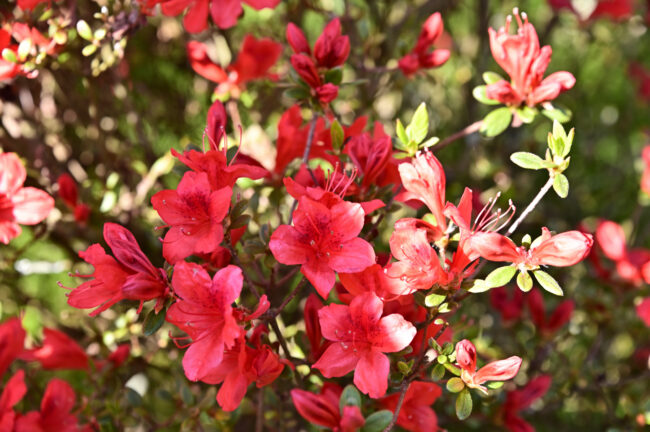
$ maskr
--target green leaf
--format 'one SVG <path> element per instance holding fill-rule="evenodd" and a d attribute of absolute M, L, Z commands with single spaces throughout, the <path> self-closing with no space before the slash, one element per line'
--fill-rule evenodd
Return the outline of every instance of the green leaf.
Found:
<path fill-rule="evenodd" d="M 411 367 L 407 363 L 402 361 L 398 361 L 397 365 L 399 370 L 401 374 L 405 376 L 409 374 L 411 370 Z"/>
<path fill-rule="evenodd" d="M 251 220 L 251 216 L 247 214 L 243 214 L 232 220 L 230 225 L 230 229 L 235 229 L 243 227 L 249 224 L 250 220 Z"/>
<path fill-rule="evenodd" d="M 143 334 L 146 336 L 150 336 L 157 332 L 163 324 L 165 320 L 166 313 L 166 309 L 161 310 L 157 315 L 153 309 L 149 313 L 145 319 L 143 326 Z"/>
<path fill-rule="evenodd" d="M 86 40 L 91 41 L 93 40 L 93 36 L 92 31 L 89 25 L 83 20 L 79 20 L 76 25 L 77 32 L 79 36 Z"/>
<path fill-rule="evenodd" d="M 525 106 L 522 108 L 518 108 L 516 111 L 518 116 L 522 121 L 524 123 L 528 124 L 532 123 L 538 113 L 538 112 L 535 108 L 527 107 L 529 106 Z"/>
<path fill-rule="evenodd" d="M 504 266 L 494 270 L 487 276 L 485 280 L 485 284 L 492 288 L 499 287 L 504 285 L 510 282 L 516 271 L 516 267 L 512 266 Z"/>
<path fill-rule="evenodd" d="M 526 292 L 530 291 L 533 285 L 532 277 L 525 271 L 521 271 L 518 275 L 516 280 L 517 284 L 521 291 Z"/>
<path fill-rule="evenodd" d="M 547 291 L 555 295 L 563 296 L 563 291 L 558 283 L 552 276 L 545 272 L 541 270 L 537 270 L 533 272 L 535 277 L 542 287 Z"/>
<path fill-rule="evenodd" d="M 230 212 L 230 217 L 232 218 L 236 218 L 242 214 L 247 207 L 249 203 L 249 201 L 245 199 L 241 199 L 235 203 L 232 208 Z"/>
<path fill-rule="evenodd" d="M 437 357 L 436 356 L 436 360 L 440 365 L 447 363 L 449 360 L 447 355 L 442 354 Z"/>
<path fill-rule="evenodd" d="M 93 44 L 85 46 L 82 50 L 82 55 L 86 57 L 87 57 L 95 53 L 96 52 L 98 47 L 95 45 L 91 45 Z"/>
<path fill-rule="evenodd" d="M 556 139 L 559 138 L 566 139 L 567 136 L 565 131 L 561 124 L 556 120 L 554 120 L 553 125 L 552 132 L 553 130 L 553 135 Z"/>
<path fill-rule="evenodd" d="M 343 416 L 343 411 L 345 406 L 351 406 L 349 405 L 360 407 L 362 402 L 361 395 L 354 385 L 350 384 L 346 386 L 341 394 L 339 405 L 341 416 Z"/>
<path fill-rule="evenodd" d="M 428 148 L 433 146 L 437 144 L 440 140 L 438 137 L 431 137 L 418 146 L 421 148 Z"/>
<path fill-rule="evenodd" d="M 516 152 L 510 155 L 511 161 L 517 165 L 525 169 L 531 169 L 536 170 L 545 168 L 543 165 L 544 161 L 541 157 L 529 152 Z"/>
<path fill-rule="evenodd" d="M 409 140 L 403 125 L 399 119 L 397 119 L 396 124 L 396 133 L 398 138 L 405 147 L 408 144 Z"/>
<path fill-rule="evenodd" d="M 4 48 L 2 51 L 2 58 L 8 62 L 15 63 L 18 61 L 18 60 L 14 51 L 8 48 Z"/>
<path fill-rule="evenodd" d="M 339 150 L 343 146 L 344 138 L 344 131 L 340 123 L 335 119 L 332 123 L 330 130 L 332 146 L 335 150 Z"/>
<path fill-rule="evenodd" d="M 453 353 L 455 349 L 454 345 L 450 342 L 445 342 L 443 345 L 442 354 L 449 356 Z"/>
<path fill-rule="evenodd" d="M 428 133 L 429 127 L 429 122 L 427 109 L 424 102 L 419 105 L 414 114 L 410 123 L 406 129 L 406 134 L 409 140 L 409 141 L 413 141 L 417 144 L 420 144 L 426 137 Z"/>
<path fill-rule="evenodd" d="M 462 391 L 465 387 L 464 383 L 461 379 L 457 377 L 454 377 L 449 379 L 446 385 L 447 390 L 453 393 L 457 393 Z"/>
<path fill-rule="evenodd" d="M 487 291 L 491 288 L 488 284 L 486 284 L 484 280 L 476 279 L 477 280 L 470 281 L 468 282 L 472 284 L 468 287 L 468 292 L 475 293 L 481 293 Z"/>
<path fill-rule="evenodd" d="M 548 146 L 551 151 L 553 155 L 559 155 L 563 153 L 565 147 L 563 138 L 557 138 L 550 132 L 549 131 L 547 142 L 548 142 Z"/>
<path fill-rule="evenodd" d="M 440 381 L 444 376 L 446 371 L 444 366 L 441 364 L 436 364 L 432 369 L 430 376 L 435 381 Z"/>
<path fill-rule="evenodd" d="M 504 384 L 504 382 L 496 381 L 494 381 L 487 384 L 487 387 L 491 389 L 497 389 L 501 388 Z"/>
<path fill-rule="evenodd" d="M 485 72 L 481 75 L 485 83 L 489 85 L 495 83 L 499 81 L 504 80 L 505 79 L 498 74 L 494 72 L 488 71 L 489 72 Z"/>
<path fill-rule="evenodd" d="M 486 85 L 482 85 L 474 88 L 472 94 L 475 99 L 481 103 L 488 105 L 497 105 L 501 103 L 496 100 L 488 98 L 486 94 Z"/>
<path fill-rule="evenodd" d="M 570 120 L 572 115 L 571 111 L 566 108 L 556 107 L 551 108 L 553 109 L 546 109 L 542 110 L 542 114 L 552 120 L 556 120 L 561 123 L 565 123 Z"/>
<path fill-rule="evenodd" d="M 483 119 L 483 123 L 480 129 L 481 133 L 488 137 L 493 137 L 499 135 L 508 128 L 512 120 L 512 113 L 508 107 L 502 107 L 496 109 L 491 112 Z"/>
<path fill-rule="evenodd" d="M 368 416 L 365 421 L 364 425 L 361 430 L 363 432 L 380 432 L 384 430 L 390 423 L 394 414 L 388 410 L 382 410 L 374 413 Z"/>
<path fill-rule="evenodd" d="M 566 139 L 565 140 L 564 144 L 564 149 L 561 154 L 563 158 L 567 156 L 570 152 L 575 134 L 575 128 L 572 128 L 569 132 Z"/>
<path fill-rule="evenodd" d="M 306 99 L 310 97 L 309 91 L 306 88 L 302 87 L 294 87 L 287 89 L 284 93 L 284 95 L 290 98 L 295 99 L 301 100 Z"/>
<path fill-rule="evenodd" d="M 459 376 L 461 375 L 461 371 L 458 367 L 453 365 L 449 363 L 445 363 L 444 366 L 448 371 L 457 376 Z"/>
<path fill-rule="evenodd" d="M 472 411 L 472 400 L 471 395 L 468 389 L 465 389 L 459 393 L 455 404 L 456 414 L 459 420 L 464 420 L 470 416 Z"/>
<path fill-rule="evenodd" d="M 445 301 L 446 299 L 446 295 L 436 294 L 431 294 L 425 297 L 425 306 L 428 307 L 435 307 L 439 305 Z"/>
<path fill-rule="evenodd" d="M 341 82 L 342 81 L 343 73 L 342 68 L 339 67 L 328 70 L 325 74 L 325 82 L 327 83 L 331 83 L 338 86 Z"/>
<path fill-rule="evenodd" d="M 567 178 L 564 174 L 558 173 L 555 177 L 553 183 L 553 188 L 559 197 L 565 198 L 568 196 L 569 188 L 569 182 Z"/>

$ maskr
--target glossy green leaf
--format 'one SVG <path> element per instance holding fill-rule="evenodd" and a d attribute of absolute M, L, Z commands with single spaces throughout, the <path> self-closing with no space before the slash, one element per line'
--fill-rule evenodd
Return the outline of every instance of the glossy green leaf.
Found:
<path fill-rule="evenodd" d="M 363 432 L 380 432 L 384 430 L 390 423 L 394 414 L 388 410 L 382 410 L 374 413 L 368 416 L 365 421 L 364 425 L 361 430 Z"/>
<path fill-rule="evenodd" d="M 448 380 L 446 386 L 447 390 L 453 393 L 457 393 L 462 391 L 465 387 L 464 383 L 461 379 L 457 377 L 453 377 Z"/>
<path fill-rule="evenodd" d="M 559 284 L 552 276 L 545 272 L 541 270 L 537 270 L 533 272 L 535 277 L 542 287 L 547 291 L 555 295 L 563 296 L 563 291 Z"/>
<path fill-rule="evenodd" d="M 528 292 L 532 289 L 533 283 L 532 278 L 528 272 L 524 271 L 522 271 L 517 275 L 517 279 L 516 279 L 518 287 L 524 292 Z"/>
<path fill-rule="evenodd" d="M 544 165 L 544 160 L 540 157 L 532 153 L 528 152 L 516 152 L 511 154 L 510 158 L 512 162 L 521 167 L 527 169 L 531 169 L 536 170 L 545 168 Z"/>
<path fill-rule="evenodd" d="M 509 108 L 505 107 L 495 109 L 491 112 L 483 119 L 483 123 L 480 129 L 481 133 L 488 137 L 493 137 L 499 135 L 507 129 L 512 120 L 512 113 Z"/>
<path fill-rule="evenodd" d="M 406 134 L 409 140 L 419 144 L 426 138 L 429 128 L 428 112 L 425 103 L 421 103 L 416 110 L 409 125 L 406 128 Z"/>
<path fill-rule="evenodd" d="M 497 105 L 501 103 L 496 100 L 488 98 L 486 94 L 486 85 L 482 85 L 474 88 L 472 92 L 473 97 L 478 101 L 483 104 L 490 105 Z"/>
<path fill-rule="evenodd" d="M 362 398 L 360 393 L 353 384 L 349 384 L 344 388 L 339 401 L 339 407 L 341 415 L 343 415 L 343 410 L 345 406 L 354 406 L 361 407 Z"/>
<path fill-rule="evenodd" d="M 562 198 L 567 198 L 569 191 L 569 182 L 567 178 L 564 174 L 558 173 L 555 177 L 553 183 L 553 188 L 558 195 Z"/>
<path fill-rule="evenodd" d="M 510 282 L 514 275 L 516 271 L 516 267 L 512 266 L 504 266 L 494 270 L 487 276 L 485 280 L 485 284 L 491 288 L 500 287 Z"/>
<path fill-rule="evenodd" d="M 468 389 L 466 388 L 458 394 L 455 405 L 456 413 L 457 417 L 461 420 L 464 420 L 470 416 L 472 411 L 473 405 L 471 395 Z"/>

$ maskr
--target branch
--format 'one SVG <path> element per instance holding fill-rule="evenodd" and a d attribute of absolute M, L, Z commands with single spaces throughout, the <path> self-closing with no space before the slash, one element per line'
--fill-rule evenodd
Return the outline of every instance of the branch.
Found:
<path fill-rule="evenodd" d="M 315 130 L 316 124 L 319 116 L 315 113 L 311 121 L 304 153 L 303 154 L 302 163 L 307 164 L 313 141 Z M 298 202 L 295 198 L 292 206 L 288 224 L 290 225 L 292 221 L 293 213 L 297 206 Z M 317 186 L 317 180 L 315 176 L 312 171 L 308 169 L 313 181 Z"/>
<path fill-rule="evenodd" d="M 445 147 L 458 139 L 465 137 L 479 131 L 483 123 L 483 120 L 480 120 L 473 123 L 461 130 L 449 136 L 430 148 L 434 152 L 435 152 Z"/>
<path fill-rule="evenodd" d="M 534 209 L 539 203 L 544 196 L 553 185 L 554 177 L 550 177 L 535 197 L 522 213 L 516 221 L 511 225 L 506 234 L 508 236 L 512 235 L 519 225 Z"/>

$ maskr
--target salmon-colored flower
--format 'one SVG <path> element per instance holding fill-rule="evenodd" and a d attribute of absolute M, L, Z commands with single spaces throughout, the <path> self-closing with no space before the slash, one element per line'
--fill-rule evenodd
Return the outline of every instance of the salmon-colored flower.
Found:
<path fill-rule="evenodd" d="M 329 378 L 342 376 L 354 370 L 354 383 L 359 390 L 373 398 L 383 397 L 387 389 L 387 381 L 390 365 L 389 359 L 384 353 L 397 352 L 408 346 L 416 333 L 416 328 L 399 314 L 392 314 L 382 318 L 383 302 L 373 293 L 365 293 L 355 298 L 349 306 L 332 304 L 319 310 L 320 323 L 324 338 L 333 342 L 313 366 Z"/>
<path fill-rule="evenodd" d="M 157 299 L 156 310 L 160 310 L 168 293 L 167 278 L 165 270 L 154 267 L 142 251 L 132 233 L 122 226 L 112 223 L 105 223 L 104 228 L 104 237 L 116 258 L 109 256 L 99 244 L 93 244 L 85 251 L 79 252 L 79 256 L 87 262 L 94 266 L 95 270 L 91 275 L 76 275 L 79 277 L 94 278 L 73 289 L 68 295 L 68 304 L 77 308 L 96 308 L 89 316 L 95 316 L 118 302 L 122 300 L 140 300 L 140 310 L 145 301 Z"/>
<path fill-rule="evenodd" d="M 175 325 L 188 334 L 192 341 L 183 358 L 183 366 L 186 376 L 193 381 L 201 380 L 220 364 L 223 357 L 224 349 L 232 347 L 237 339 L 243 332 L 233 314 L 233 304 L 240 294 L 244 277 L 240 268 L 230 265 L 218 271 L 212 279 L 199 264 L 181 262 L 174 267 L 172 283 L 177 300 L 169 309 L 166 316 L 167 321 Z"/>
<path fill-rule="evenodd" d="M 642 158 L 644 162 L 644 170 L 642 175 L 641 184 L 641 190 L 650 196 L 650 145 L 644 148 L 642 154 Z"/>
<path fill-rule="evenodd" d="M 621 279 L 635 285 L 639 285 L 644 281 L 650 284 L 650 250 L 642 248 L 628 248 L 626 244 L 625 234 L 622 227 L 618 224 L 612 221 L 601 221 L 598 226 L 596 232 L 596 240 L 598 245 L 606 257 L 614 261 L 616 265 L 616 271 Z"/>
<path fill-rule="evenodd" d="M 340 432 L 356 432 L 366 423 L 358 406 L 344 405 L 342 413 L 340 407 L 340 398 L 343 390 L 340 386 L 330 383 L 324 383 L 319 395 L 304 390 L 296 389 L 291 390 L 292 401 L 298 412 L 303 418 L 313 424 L 331 429 Z"/>
<path fill-rule="evenodd" d="M 427 69 L 440 66 L 446 62 L 450 56 L 449 50 L 445 49 L 430 50 L 430 49 L 443 32 L 443 21 L 440 13 L 436 12 L 428 17 L 423 25 L 416 44 L 412 51 L 401 58 L 398 63 L 398 67 L 407 77 L 411 76 L 421 69 Z"/>
<path fill-rule="evenodd" d="M 518 106 L 524 103 L 531 107 L 541 103 L 555 99 L 560 93 L 573 87 L 576 78 L 570 73 L 565 71 L 553 73 L 544 79 L 544 74 L 550 62 L 552 50 L 550 46 L 545 46 L 540 48 L 538 36 L 533 25 L 529 23 L 525 12 L 520 15 L 516 8 L 513 12 L 520 27 L 515 35 L 509 35 L 509 28 L 513 17 L 508 16 L 505 26 L 496 31 L 492 27 L 488 29 L 492 54 L 495 60 L 509 76 L 512 81 L 501 80 L 487 86 L 486 91 L 487 97 L 501 102 L 507 105 Z"/>
<path fill-rule="evenodd" d="M 22 233 L 20 225 L 36 225 L 45 219 L 54 206 L 54 199 L 44 191 L 31 187 L 22 187 L 26 177 L 26 171 L 21 161 L 15 153 L 0 153 L 0 243 L 8 244 L 10 240 Z"/>
<path fill-rule="evenodd" d="M 375 262 L 374 250 L 368 242 L 358 237 L 364 223 L 364 211 L 360 204 L 343 201 L 339 198 L 327 201 L 317 201 L 307 196 L 302 196 L 293 217 L 293 226 L 281 225 L 272 234 L 269 246 L 275 258 L 281 263 L 288 265 L 301 265 L 301 271 L 323 298 L 327 297 L 335 281 L 335 272 L 353 273 L 361 271 Z"/>
<path fill-rule="evenodd" d="M 466 385 L 471 388 L 475 388 L 487 394 L 487 389 L 482 384 L 488 381 L 503 381 L 511 379 L 518 373 L 522 360 L 520 357 L 516 356 L 509 357 L 508 359 L 491 362 L 477 370 L 477 359 L 476 348 L 469 340 L 465 339 L 457 343 L 456 348 L 456 358 L 457 364 L 461 369 L 461 378 Z"/>
<path fill-rule="evenodd" d="M 397 425 L 411 432 L 428 432 L 438 430 L 437 421 L 437 417 L 431 406 L 442 393 L 442 389 L 434 383 L 429 382 L 413 381 L 409 386 L 406 392 L 397 421 Z M 388 396 L 380 400 L 380 404 L 384 408 L 394 412 L 396 408 L 400 394 L 396 393 Z"/>

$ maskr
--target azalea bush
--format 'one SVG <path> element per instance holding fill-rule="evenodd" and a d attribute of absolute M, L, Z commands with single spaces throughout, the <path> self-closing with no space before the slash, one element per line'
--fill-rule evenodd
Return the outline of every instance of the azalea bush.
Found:
<path fill-rule="evenodd" d="M 520 2 L 224 0 L 19 0 L 0 5 L 0 403 L 0 431 L 99 430 L 411 431 L 464 430 L 631 430 L 650 425 L 650 223 L 650 38 L 650 4 L 632 0 L 533 0 Z"/>

